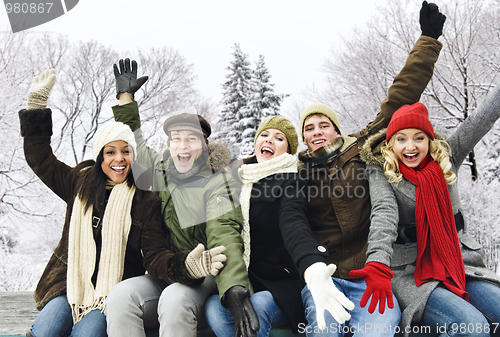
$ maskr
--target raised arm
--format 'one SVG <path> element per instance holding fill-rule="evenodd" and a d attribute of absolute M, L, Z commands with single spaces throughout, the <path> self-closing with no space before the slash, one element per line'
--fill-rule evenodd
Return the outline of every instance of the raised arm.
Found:
<path fill-rule="evenodd" d="M 412 104 L 418 102 L 433 74 L 435 64 L 438 58 L 442 45 L 437 39 L 441 34 L 446 17 L 439 12 L 439 8 L 434 4 L 429 4 L 424 0 L 420 14 L 420 23 L 422 34 L 415 44 L 408 57 L 404 66 L 400 72 L 395 78 L 392 84 L 388 90 L 388 96 L 381 102 L 381 110 L 374 121 L 370 123 L 367 127 L 353 136 L 359 137 L 368 136 L 377 132 L 381 129 L 386 127 L 395 111 L 405 104 Z"/>
<path fill-rule="evenodd" d="M 491 89 L 487 96 L 477 109 L 464 121 L 460 125 L 456 131 L 447 139 L 452 151 L 453 156 L 449 159 L 454 162 L 456 168 L 459 168 L 467 155 L 471 152 L 474 147 L 491 129 L 495 123 L 500 117 L 500 87 L 498 84 L 495 88 Z"/>
<path fill-rule="evenodd" d="M 113 65 L 116 84 L 117 99 L 119 100 L 119 104 L 112 107 L 113 113 L 115 120 L 130 126 L 131 129 L 134 133 L 137 145 L 137 154 L 133 160 L 140 164 L 152 173 L 151 175 L 155 180 L 154 168 L 163 159 L 161 154 L 146 145 L 141 128 L 141 124 L 137 102 L 134 99 L 135 92 L 148 80 L 147 75 L 137 79 L 137 61 L 130 61 L 128 58 L 119 60 L 119 67 L 115 64 Z M 163 182 L 159 186 L 155 186 L 155 190 L 161 190 L 164 186 L 163 180 L 159 179 Z"/>
<path fill-rule="evenodd" d="M 78 172 L 82 165 L 78 166 L 74 169 L 57 159 L 53 153 L 50 143 L 52 134 L 52 114 L 51 109 L 46 108 L 50 92 L 54 85 L 56 80 L 55 69 L 44 71 L 39 77 L 35 77 L 30 88 L 26 108 L 19 111 L 21 135 L 24 139 L 24 151 L 26 160 L 28 164 L 39 178 L 54 192 L 67 203 L 73 195 L 72 188 Z M 88 161 L 88 165 L 93 164 Z"/>

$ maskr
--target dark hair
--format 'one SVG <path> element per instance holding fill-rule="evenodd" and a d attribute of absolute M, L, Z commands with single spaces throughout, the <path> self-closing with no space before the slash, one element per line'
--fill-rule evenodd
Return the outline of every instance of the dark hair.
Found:
<path fill-rule="evenodd" d="M 94 165 L 90 168 L 88 173 L 84 175 L 84 176 L 80 183 L 78 194 L 84 205 L 85 213 L 93 204 L 96 209 L 101 211 L 106 201 L 106 187 L 108 176 L 103 172 L 102 167 L 103 159 L 104 161 L 103 155 L 104 147 L 98 155 Z M 130 188 L 135 184 L 132 171 L 131 169 L 127 178 L 127 184 Z"/>

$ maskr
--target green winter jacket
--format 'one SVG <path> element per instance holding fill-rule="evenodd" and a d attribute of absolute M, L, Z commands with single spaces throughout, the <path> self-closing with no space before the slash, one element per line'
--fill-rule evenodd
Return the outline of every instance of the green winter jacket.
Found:
<path fill-rule="evenodd" d="M 210 151 L 205 151 L 195 163 L 192 170 L 186 175 L 179 175 L 169 160 L 169 155 L 164 156 L 146 145 L 140 127 L 140 118 L 136 101 L 129 104 L 113 107 L 115 120 L 129 125 L 134 132 L 137 144 L 137 161 L 147 168 L 154 175 L 150 186 L 138 186 L 144 189 L 150 189 L 161 198 L 161 210 L 164 223 L 169 238 L 171 249 L 175 251 L 190 251 L 196 247 L 198 243 L 203 243 L 208 250 L 221 245 L 227 248 L 224 254 L 228 257 L 224 267 L 216 277 L 219 294 L 221 298 L 229 288 L 237 284 L 251 289 L 245 264 L 242 257 L 243 247 L 243 242 L 240 234 L 243 221 L 238 199 L 240 188 L 230 173 L 226 171 L 229 157 L 226 153 L 227 149 L 221 144 L 210 144 Z"/>

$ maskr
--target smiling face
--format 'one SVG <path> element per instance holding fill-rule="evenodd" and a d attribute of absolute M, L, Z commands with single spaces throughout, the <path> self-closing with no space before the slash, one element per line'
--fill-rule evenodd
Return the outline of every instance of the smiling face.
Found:
<path fill-rule="evenodd" d="M 393 135 L 393 150 L 398 160 L 405 164 L 407 166 L 413 168 L 417 167 L 427 155 L 429 152 L 429 136 L 421 130 L 417 129 L 404 129 L 397 132 Z"/>
<path fill-rule="evenodd" d="M 304 125 L 303 135 L 305 144 L 311 152 L 325 145 L 329 144 L 333 141 L 340 136 L 332 122 L 329 118 L 324 115 L 320 114 L 314 114 L 306 118 Z"/>
<path fill-rule="evenodd" d="M 133 158 L 132 148 L 124 141 L 118 140 L 106 144 L 103 149 L 103 161 L 101 165 L 102 170 L 110 180 L 116 183 L 121 183 L 125 181 L 131 171 Z"/>
<path fill-rule="evenodd" d="M 278 130 L 270 128 L 263 131 L 259 134 L 255 143 L 255 153 L 258 164 L 259 163 L 275 158 L 287 152 L 288 150 L 288 142 L 285 134 Z"/>
<path fill-rule="evenodd" d="M 200 157 L 203 152 L 203 141 L 200 134 L 192 131 L 184 130 L 179 131 L 170 131 L 169 151 L 174 163 L 175 167 L 179 173 L 186 173 L 190 171 L 193 166 L 195 161 Z"/>

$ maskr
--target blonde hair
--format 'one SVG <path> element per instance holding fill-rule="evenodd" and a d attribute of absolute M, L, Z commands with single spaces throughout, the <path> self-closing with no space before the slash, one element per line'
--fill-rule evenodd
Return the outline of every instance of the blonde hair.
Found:
<path fill-rule="evenodd" d="M 449 159 L 451 155 L 451 149 L 446 141 L 438 139 L 431 140 L 429 137 L 429 153 L 434 160 L 438 163 L 444 176 L 445 180 L 448 185 L 451 185 L 455 183 L 457 178 L 455 174 L 451 171 L 451 164 Z M 396 137 L 394 134 L 389 141 L 389 142 L 382 146 L 381 151 L 385 160 L 383 165 L 385 175 L 388 179 L 389 183 L 399 183 L 404 179 L 399 169 L 399 162 L 393 150 L 393 145 Z"/>

